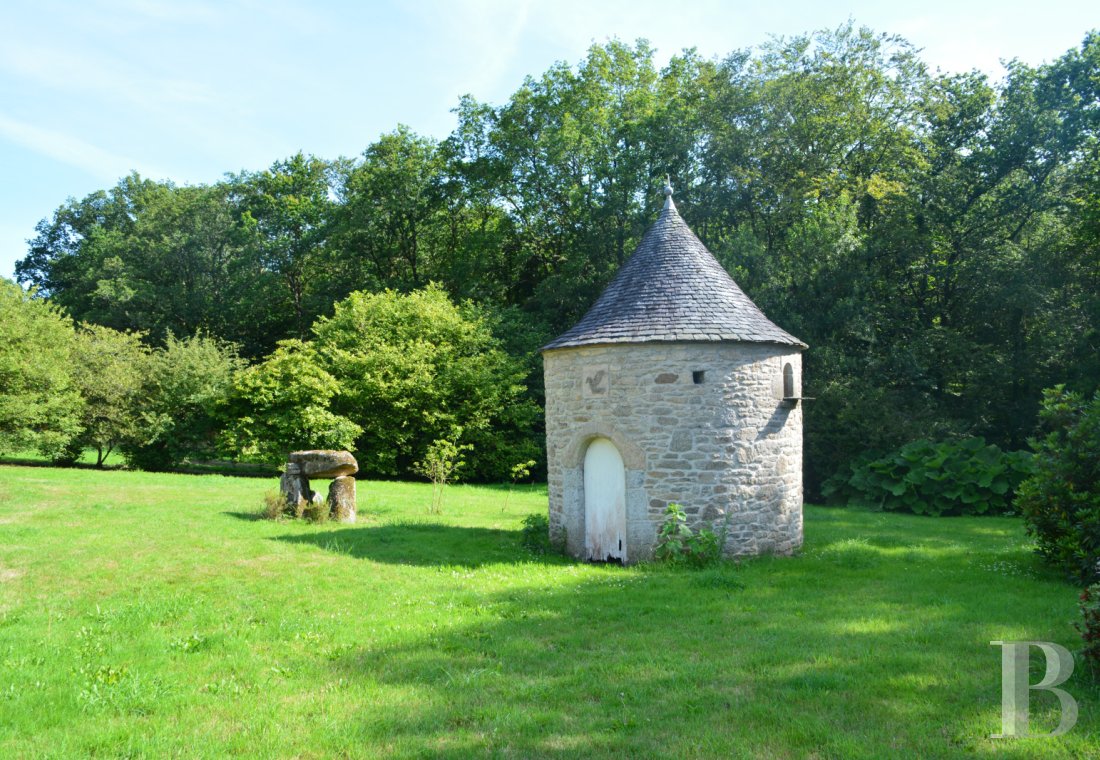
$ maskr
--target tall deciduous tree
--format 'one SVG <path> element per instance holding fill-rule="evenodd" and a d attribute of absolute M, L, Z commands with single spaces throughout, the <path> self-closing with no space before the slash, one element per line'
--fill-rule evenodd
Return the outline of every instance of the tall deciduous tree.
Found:
<path fill-rule="evenodd" d="M 235 187 L 240 194 L 248 223 L 258 236 L 264 267 L 280 276 L 285 288 L 285 298 L 292 316 L 292 332 L 299 337 L 304 335 L 312 319 L 314 306 L 309 302 L 312 263 L 317 261 L 329 235 L 335 180 L 332 164 L 316 157 L 299 153 L 287 159 L 275 163 L 267 171 L 238 175 L 234 180 Z"/>

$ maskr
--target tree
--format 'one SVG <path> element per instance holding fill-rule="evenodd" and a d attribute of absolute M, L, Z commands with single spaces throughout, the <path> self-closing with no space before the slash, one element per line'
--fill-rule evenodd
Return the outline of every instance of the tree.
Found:
<path fill-rule="evenodd" d="M 48 295 L 80 320 L 124 330 L 145 331 L 153 342 L 162 342 L 169 333 L 188 336 L 201 331 L 240 343 L 249 355 L 263 355 L 292 323 L 291 315 L 271 307 L 279 302 L 283 286 L 278 272 L 266 268 L 251 217 L 243 216 L 241 195 L 231 182 L 182 188 L 167 182 L 153 182 L 132 174 L 109 191 L 93 193 L 79 201 L 71 200 L 38 224 L 28 255 L 15 266 L 19 280 L 38 286 L 40 295 Z"/>
<path fill-rule="evenodd" d="M 309 347 L 297 340 L 282 341 L 274 353 L 263 362 L 236 373 L 231 394 L 218 411 L 225 424 L 221 445 L 236 458 L 262 461 L 274 464 L 286 462 L 289 451 L 306 449 L 351 449 L 362 428 L 353 422 L 330 411 L 333 400 L 341 392 L 338 383 L 320 364 Z"/>
<path fill-rule="evenodd" d="M 232 181 L 241 198 L 248 225 L 258 236 L 262 262 L 267 270 L 278 274 L 284 285 L 284 304 L 288 301 L 292 317 L 291 330 L 296 337 L 303 337 L 314 312 L 308 301 L 310 280 L 315 274 L 310 267 L 318 259 L 329 234 L 333 202 L 330 196 L 334 185 L 333 165 L 319 158 L 299 153 L 285 160 L 274 163 L 269 170 L 235 176 Z"/>
<path fill-rule="evenodd" d="M 36 449 L 50 456 L 58 455 L 81 430 L 82 399 L 72 377 L 71 365 L 74 348 L 74 334 L 71 320 L 58 308 L 49 302 L 34 297 L 9 280 L 0 279 L 0 451 L 7 453 Z"/>
<path fill-rule="evenodd" d="M 409 473 L 414 463 L 422 460 L 432 442 L 445 439 L 457 445 L 476 444 L 468 457 L 471 473 L 478 477 L 504 478 L 512 464 L 530 457 L 510 451 L 519 444 L 525 454 L 531 450 L 522 445 L 539 410 L 523 397 L 523 366 L 502 351 L 486 317 L 472 304 L 454 305 L 439 286 L 432 285 L 404 296 L 391 290 L 378 294 L 355 293 L 336 305 L 334 315 L 314 324 L 312 348 L 317 360 L 336 380 L 341 392 L 333 398 L 332 411 L 364 427 L 356 443 L 357 457 L 365 473 L 392 476 Z"/>
<path fill-rule="evenodd" d="M 644 40 L 632 46 L 616 41 L 603 46 L 593 45 L 576 71 L 561 62 L 538 78 L 529 77 L 507 103 L 491 109 L 467 98 L 459 105 L 459 126 L 451 145 L 469 169 L 469 180 L 491 186 L 495 202 L 511 216 L 517 260 L 512 290 L 514 300 L 550 316 L 556 329 L 565 329 L 592 302 L 640 238 L 650 213 L 660 203 L 657 192 L 667 168 L 664 151 L 652 138 L 658 113 L 659 75 L 653 63 L 653 50 Z"/>
<path fill-rule="evenodd" d="M 417 136 L 403 125 L 367 148 L 361 161 L 346 176 L 343 187 L 344 202 L 339 211 L 339 257 L 355 267 L 344 278 L 371 288 L 388 287 L 404 291 L 422 287 L 431 277 L 434 260 L 443 258 L 442 247 L 446 240 L 446 213 L 442 183 L 444 173 L 443 158 L 435 141 Z"/>
<path fill-rule="evenodd" d="M 130 464 L 141 469 L 162 470 L 177 466 L 189 458 L 216 456 L 219 421 L 215 411 L 232 393 L 234 375 L 244 366 L 233 346 L 215 338 L 200 334 L 189 338 L 177 338 L 169 333 L 164 347 L 151 353 L 139 408 L 141 435 L 121 447 Z"/>
<path fill-rule="evenodd" d="M 140 404 L 149 365 L 149 351 L 139 333 L 120 332 L 106 327 L 84 324 L 76 331 L 72 361 L 73 381 L 83 400 L 82 433 L 74 438 L 69 447 L 69 457 L 75 459 L 86 446 L 97 450 L 97 466 L 102 466 L 117 445 L 135 441 L 140 438 L 142 427 Z"/>
<path fill-rule="evenodd" d="M 106 323 L 123 318 L 111 306 L 126 295 L 113 293 L 109 286 L 101 292 L 99 282 L 103 275 L 122 264 L 117 243 L 126 239 L 143 210 L 146 197 L 157 189 L 157 183 L 142 178 L 135 172 L 119 181 L 116 186 L 107 191 L 97 191 L 78 201 L 71 198 L 58 208 L 51 219 L 42 219 L 36 227 L 36 237 L 29 241 L 29 254 L 16 264 L 16 276 L 19 281 L 34 286 L 40 295 L 48 297 L 81 319 Z M 116 327 L 128 327 L 120 323 L 111 323 Z"/>

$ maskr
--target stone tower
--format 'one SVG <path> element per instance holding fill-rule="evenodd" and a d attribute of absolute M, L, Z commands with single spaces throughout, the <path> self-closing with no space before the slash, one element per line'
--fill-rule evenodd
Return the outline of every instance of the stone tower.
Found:
<path fill-rule="evenodd" d="M 726 554 L 790 553 L 802 543 L 802 457 L 801 352 L 808 346 L 768 320 L 681 219 L 667 187 L 664 208 L 635 251 L 587 314 L 572 328 L 544 347 L 550 534 L 575 556 L 595 560 L 637 561 L 652 556 L 657 531 L 668 503 L 681 504 L 694 527 L 718 527 L 728 519 Z"/>

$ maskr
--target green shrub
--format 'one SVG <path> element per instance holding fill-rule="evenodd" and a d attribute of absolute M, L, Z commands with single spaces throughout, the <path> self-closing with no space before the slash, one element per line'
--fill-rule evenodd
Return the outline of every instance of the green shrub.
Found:
<path fill-rule="evenodd" d="M 262 519 L 275 520 L 280 520 L 285 514 L 287 510 L 287 501 L 285 496 L 278 490 L 271 490 L 264 494 L 262 504 L 260 515 Z"/>
<path fill-rule="evenodd" d="M 141 434 L 120 447 L 130 466 L 145 470 L 165 470 L 178 466 L 189 458 L 213 458 L 216 454 L 216 436 L 219 426 L 215 411 L 227 398 L 233 386 L 233 376 L 244 366 L 234 346 L 204 334 L 178 339 L 169 333 L 163 346 L 148 357 L 147 372 L 139 404 Z"/>
<path fill-rule="evenodd" d="M 832 501 L 872 505 L 882 509 L 937 516 L 942 515 L 1001 513 L 1011 510 L 1015 492 L 1021 482 L 1032 472 L 1031 455 L 1027 451 L 1005 452 L 980 438 L 972 437 L 938 442 L 927 440 L 914 441 L 879 459 L 863 459 L 851 464 L 848 472 L 837 473 L 822 485 L 822 494 Z"/>
<path fill-rule="evenodd" d="M 549 535 L 549 523 L 548 516 L 543 512 L 528 514 L 524 519 L 521 534 L 521 542 L 524 548 L 535 555 L 546 555 L 555 551 Z"/>
<path fill-rule="evenodd" d="M 309 346 L 297 340 L 286 340 L 262 362 L 236 373 L 228 396 L 218 409 L 225 427 L 220 436 L 221 449 L 236 459 L 277 464 L 285 462 L 289 452 L 306 449 L 351 449 L 363 429 L 359 425 L 331 411 L 332 399 L 340 393 L 339 384 L 322 366 Z"/>
<path fill-rule="evenodd" d="M 1040 436 L 1030 441 L 1035 451 L 1033 475 L 1021 485 L 1016 503 L 1026 522 L 1028 533 L 1036 538 L 1038 551 L 1046 560 L 1087 584 L 1100 580 L 1100 417 L 1100 391 L 1090 401 L 1059 386 L 1045 391 L 1040 414 Z"/>
<path fill-rule="evenodd" d="M 393 476 L 413 473 L 414 462 L 423 461 L 434 441 L 451 440 L 460 445 L 470 445 L 466 474 L 478 480 L 506 481 L 512 464 L 539 456 L 538 439 L 530 434 L 541 418 L 540 409 L 525 396 L 523 364 L 506 353 L 492 332 L 491 318 L 474 304 L 454 304 L 440 286 L 432 285 L 405 295 L 392 291 L 374 294 L 357 292 L 335 305 L 333 316 L 320 318 L 314 325 L 311 345 L 320 366 L 336 380 L 340 393 L 331 400 L 331 411 L 363 426 L 353 448 L 363 474 Z M 453 431 L 461 431 L 457 441 Z"/>
<path fill-rule="evenodd" d="M 687 517 L 681 505 L 671 503 L 666 508 L 664 520 L 658 532 L 654 556 L 659 561 L 694 567 L 703 567 L 716 563 L 720 558 L 728 532 L 729 516 L 724 516 L 721 528 L 717 533 L 706 528 L 702 528 L 696 531 L 687 525 Z"/>
<path fill-rule="evenodd" d="M 1083 619 L 1076 624 L 1084 642 L 1082 653 L 1083 658 L 1093 678 L 1100 678 L 1100 582 L 1090 586 L 1083 590 L 1080 596 L 1080 609 Z"/>

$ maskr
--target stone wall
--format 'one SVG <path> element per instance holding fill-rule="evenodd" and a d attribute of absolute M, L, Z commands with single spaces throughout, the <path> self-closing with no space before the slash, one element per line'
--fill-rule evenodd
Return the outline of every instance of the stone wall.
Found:
<path fill-rule="evenodd" d="M 589 441 L 606 436 L 618 447 L 626 467 L 627 557 L 632 561 L 650 557 L 664 509 L 670 501 L 680 504 L 696 525 L 719 524 L 719 509 L 731 515 L 726 554 L 791 553 L 802 544 L 802 413 L 800 402 L 783 401 L 783 368 L 792 364 L 796 396 L 801 395 L 801 355 L 783 346 L 752 343 L 648 343 L 558 349 L 544 352 L 551 535 L 578 557 L 584 554 L 583 458 Z"/>

